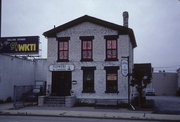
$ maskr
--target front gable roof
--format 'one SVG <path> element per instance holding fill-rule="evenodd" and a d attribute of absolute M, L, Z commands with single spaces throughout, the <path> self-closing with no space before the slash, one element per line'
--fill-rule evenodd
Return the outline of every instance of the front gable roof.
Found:
<path fill-rule="evenodd" d="M 97 19 L 97 18 L 86 15 L 83 16 L 71 21 L 57 27 L 47 31 L 42 34 L 46 37 L 56 37 L 56 35 L 57 33 L 69 28 L 76 25 L 81 23 L 84 22 L 89 22 L 100 25 L 105 27 L 110 28 L 114 30 L 117 30 L 120 35 L 127 34 L 131 37 L 130 38 L 133 48 L 135 48 L 137 46 L 133 30 L 130 28 L 129 28 L 119 25 L 109 22 L 99 19 Z"/>

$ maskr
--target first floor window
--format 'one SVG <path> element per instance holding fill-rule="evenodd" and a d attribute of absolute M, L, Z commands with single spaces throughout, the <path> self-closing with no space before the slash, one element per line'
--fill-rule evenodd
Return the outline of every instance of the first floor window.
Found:
<path fill-rule="evenodd" d="M 94 89 L 94 73 L 95 67 L 82 67 L 83 73 L 83 91 L 81 92 L 88 93 L 94 93 L 95 92 Z"/>
<path fill-rule="evenodd" d="M 106 73 L 106 93 L 118 93 L 118 71 L 119 67 L 105 67 Z"/>

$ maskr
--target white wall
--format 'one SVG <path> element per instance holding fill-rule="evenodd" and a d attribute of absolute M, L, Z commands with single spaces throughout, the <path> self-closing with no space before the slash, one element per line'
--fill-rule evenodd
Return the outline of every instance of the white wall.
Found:
<path fill-rule="evenodd" d="M 46 82 L 46 75 L 45 73 L 47 72 L 46 68 L 47 68 L 46 64 L 46 60 L 38 60 L 34 61 L 26 60 L 10 56 L 0 54 L 0 100 L 5 100 L 9 97 L 13 98 L 14 89 L 14 85 L 34 85 L 35 80 L 45 80 Z"/>
<path fill-rule="evenodd" d="M 2 100 L 6 100 L 8 96 L 9 97 L 13 98 L 13 91 L 14 85 L 31 85 L 33 84 L 35 79 L 34 78 L 34 62 L 21 59 L 12 57 L 10 56 L 0 55 L 0 99 Z"/>
<path fill-rule="evenodd" d="M 148 85 L 148 87 L 156 89 L 155 90 L 156 95 L 163 96 L 161 95 L 166 96 L 175 96 L 177 91 L 178 86 L 177 77 L 177 73 L 176 73 L 161 72 L 157 73 L 153 73 L 152 76 L 152 83 Z"/>
<path fill-rule="evenodd" d="M 122 57 L 125 57 L 130 56 L 130 69 L 132 69 L 133 59 L 131 56 L 133 56 L 133 51 L 128 48 L 132 48 L 128 35 L 119 35 L 118 42 L 118 57 L 119 61 L 105 61 L 106 55 L 105 48 L 106 42 L 104 38 L 105 35 L 118 35 L 118 31 L 114 30 L 98 25 L 88 22 L 84 22 L 79 24 L 65 30 L 57 34 L 57 37 L 70 37 L 69 44 L 69 62 L 57 62 L 57 47 L 58 47 L 57 43 L 56 38 L 48 38 L 48 66 L 51 65 L 74 65 L 75 69 L 72 73 L 72 80 L 78 81 L 76 85 L 72 85 L 72 89 L 73 89 L 77 98 L 110 98 L 123 99 L 127 99 L 128 95 L 128 78 L 121 75 L 121 61 Z M 119 67 L 118 74 L 118 88 L 119 92 L 118 94 L 108 93 L 110 94 L 105 93 L 106 81 L 106 73 L 104 69 L 105 66 L 117 66 Z M 95 92 L 94 94 L 90 93 L 82 93 L 83 76 L 83 72 L 80 67 L 89 67 L 91 66 L 96 67 L 95 74 Z M 78 38 L 81 36 L 94 36 L 93 43 L 93 61 L 91 62 L 81 62 L 81 40 Z M 52 72 L 48 71 L 47 80 L 48 80 L 48 84 L 51 84 L 52 80 L 51 76 Z"/>
<path fill-rule="evenodd" d="M 47 67 L 48 69 L 47 64 L 47 59 L 35 59 L 34 62 L 35 62 L 34 66 L 35 65 L 34 69 L 35 71 L 35 80 L 40 80 L 47 81 L 47 71 L 48 71 Z"/>

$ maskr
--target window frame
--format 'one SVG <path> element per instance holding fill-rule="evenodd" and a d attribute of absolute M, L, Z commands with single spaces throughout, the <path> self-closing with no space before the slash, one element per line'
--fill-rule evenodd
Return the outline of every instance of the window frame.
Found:
<path fill-rule="evenodd" d="M 69 43 L 70 37 L 58 37 L 57 40 L 58 44 L 58 48 L 57 53 L 58 54 L 57 57 L 57 62 L 69 62 Z M 60 50 L 60 43 L 62 42 L 67 42 L 67 50 L 62 49 L 64 50 Z M 61 51 L 67 51 L 67 59 L 61 59 L 60 56 Z M 63 46 L 63 48 L 64 48 L 64 47 Z"/>
<path fill-rule="evenodd" d="M 103 68 L 106 70 L 106 89 L 105 93 L 119 93 L 118 88 L 118 73 L 119 67 L 118 66 L 114 66 L 112 67 L 107 67 Z M 108 80 L 108 74 L 115 74 L 116 76 L 116 80 Z M 111 89 L 111 85 L 110 87 L 109 84 L 114 84 L 115 88 L 116 89 Z M 112 83 L 113 82 L 115 83 Z"/>
<path fill-rule="evenodd" d="M 96 70 L 96 67 L 82 67 L 81 70 L 83 70 L 83 82 L 82 89 L 82 93 L 95 93 L 95 80 L 93 79 L 95 79 L 94 75 L 95 75 L 94 71 Z M 92 80 L 88 82 L 87 83 L 87 79 L 86 81 L 87 77 L 84 77 L 88 75 L 85 73 L 89 72 L 87 73 L 91 72 L 92 74 L 91 73 L 92 76 Z M 93 87 L 91 88 L 87 88 L 89 82 L 90 83 L 91 82 L 91 85 L 89 85 Z"/>
<path fill-rule="evenodd" d="M 93 61 L 93 42 L 94 36 L 80 36 L 81 44 L 81 61 Z M 88 40 L 91 44 L 90 48 L 91 46 L 91 49 L 85 49 L 83 48 L 83 44 L 84 42 L 88 42 Z M 84 58 L 83 52 L 84 53 L 86 51 L 90 51 L 91 53 L 91 57 L 89 58 Z"/>
<path fill-rule="evenodd" d="M 118 61 L 118 35 L 106 35 L 107 36 L 104 36 L 105 41 L 106 39 L 106 48 L 105 46 L 106 50 L 106 57 L 105 61 Z M 112 41 L 115 41 L 116 44 L 114 49 L 112 46 L 111 49 L 108 49 L 108 41 L 111 41 L 111 44 L 113 44 Z M 115 54 L 116 52 L 115 58 L 109 58 L 108 55 L 108 51 L 112 51 L 111 52 L 115 51 Z"/>

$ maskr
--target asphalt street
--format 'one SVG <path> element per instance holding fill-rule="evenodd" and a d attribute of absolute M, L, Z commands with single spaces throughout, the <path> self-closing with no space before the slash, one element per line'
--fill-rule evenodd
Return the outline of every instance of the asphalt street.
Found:
<path fill-rule="evenodd" d="M 154 101 L 155 107 L 154 105 L 155 109 L 154 107 L 154 113 L 167 114 L 178 114 L 179 116 L 180 112 L 180 97 L 176 96 L 149 96 L 146 98 L 151 99 L 155 100 Z"/>
<path fill-rule="evenodd" d="M 92 118 L 94 119 L 90 118 L 78 118 L 62 117 L 50 117 L 34 116 L 0 116 L 0 122 L 149 122 L 151 121 L 141 120 L 133 120 L 117 119 L 96 119 Z M 156 122 L 161 122 L 159 121 L 153 121 Z"/>

